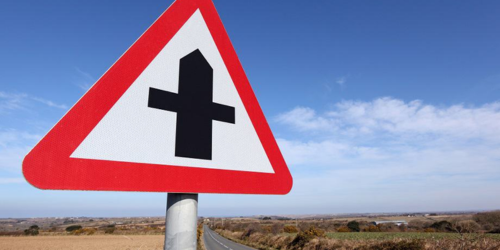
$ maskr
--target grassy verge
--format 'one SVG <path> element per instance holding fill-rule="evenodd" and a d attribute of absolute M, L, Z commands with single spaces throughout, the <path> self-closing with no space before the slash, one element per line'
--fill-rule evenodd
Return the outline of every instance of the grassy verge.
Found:
<path fill-rule="evenodd" d="M 328 232 L 330 233 L 326 233 L 326 237 L 331 239 L 346 240 L 387 240 L 402 239 L 411 240 L 415 239 L 419 240 L 423 240 L 427 239 L 431 240 L 450 239 L 460 239 L 461 235 L 457 233 L 435 233 L 413 232 L 368 232 L 346 233 Z M 475 238 L 483 237 L 500 240 L 500 234 L 467 234 L 468 237 Z"/>
<path fill-rule="evenodd" d="M 500 250 L 500 235 L 488 234 L 467 234 L 461 235 L 457 233 L 428 233 L 398 232 L 394 233 L 388 232 L 366 232 L 334 233 L 330 232 L 321 236 L 309 237 L 303 234 L 279 234 L 275 235 L 257 232 L 249 235 L 244 232 L 233 232 L 226 230 L 216 230 L 220 235 L 239 243 L 262 250 L 370 250 L 393 250 L 397 249 L 412 250 L 463 250 L 467 249 L 484 250 Z"/>

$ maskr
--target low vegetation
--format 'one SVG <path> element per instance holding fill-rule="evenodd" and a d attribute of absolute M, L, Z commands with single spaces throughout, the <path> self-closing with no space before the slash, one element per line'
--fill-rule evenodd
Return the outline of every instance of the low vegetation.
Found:
<path fill-rule="evenodd" d="M 31 225 L 33 226 L 30 226 L 30 228 L 24 230 L 24 234 L 27 235 L 29 235 L 34 236 L 39 234 L 39 226 L 35 225 Z"/>
<path fill-rule="evenodd" d="M 83 229 L 82 228 L 82 226 L 80 225 L 74 225 L 70 226 L 65 229 L 67 232 L 71 232 L 79 230 Z"/>
<path fill-rule="evenodd" d="M 431 215 L 389 217 L 380 218 L 368 217 L 294 219 L 270 217 L 254 218 L 240 218 L 217 220 L 202 220 L 222 235 L 237 242 L 262 250 L 435 250 L 500 250 L 500 211 L 472 214 L 450 215 Z M 18 237 L 0 237 L 0 245 L 13 244 L 10 249 L 24 249 L 23 246 L 34 246 L 26 249 L 57 249 L 55 248 L 37 248 L 36 242 L 48 241 L 57 245 L 57 241 L 73 243 L 77 239 L 88 242 L 100 241 L 104 245 L 106 238 L 124 241 L 123 246 L 130 243 L 136 244 L 135 240 L 140 234 L 145 239 L 154 239 L 161 244 L 165 231 L 164 222 L 159 218 L 121 218 L 105 219 L 74 218 L 53 220 L 43 219 L 35 220 L 21 219 L 8 219 L 0 220 L 0 236 L 20 236 Z M 386 223 L 376 224 L 372 222 L 379 220 L 407 220 L 407 224 Z M 203 229 L 201 223 L 198 229 L 198 248 L 203 249 L 202 233 Z M 102 248 L 83 247 L 81 249 L 100 249 Z"/>
<path fill-rule="evenodd" d="M 197 250 L 206 250 L 206 248 L 204 244 L 203 237 L 203 224 L 201 223 L 199 223 L 197 227 Z"/>
<path fill-rule="evenodd" d="M 208 223 L 212 228 L 222 235 L 237 242 L 262 250 L 393 250 L 500 250 L 500 236 L 497 232 L 500 224 L 500 212 L 488 212 L 473 215 L 425 218 L 411 218 L 408 224 L 383 223 L 378 225 L 362 218 L 354 220 L 330 219 L 290 220 L 277 219 L 245 220 L 230 220 L 224 223 Z"/>

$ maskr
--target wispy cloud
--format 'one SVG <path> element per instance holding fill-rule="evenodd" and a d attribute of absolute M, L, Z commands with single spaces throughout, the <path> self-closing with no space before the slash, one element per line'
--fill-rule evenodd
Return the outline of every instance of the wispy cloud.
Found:
<path fill-rule="evenodd" d="M 32 131 L 40 129 L 28 126 L 31 132 L 18 130 L 18 128 L 31 124 L 37 124 L 38 120 L 34 122 L 29 119 L 37 119 L 32 117 L 36 113 L 37 107 L 41 106 L 51 108 L 65 110 L 69 108 L 65 105 L 56 103 L 49 100 L 24 93 L 12 93 L 0 91 L 0 112 L 2 119 L 0 122 L 0 177 L 4 177 L 1 172 L 15 173 L 20 174 L 22 159 L 42 136 L 33 132 Z M 30 117 L 27 121 L 21 117 L 27 115 Z"/>
<path fill-rule="evenodd" d="M 0 112 L 7 112 L 15 110 L 21 110 L 26 109 L 30 106 L 35 102 L 43 104 L 49 107 L 66 110 L 69 106 L 62 104 L 58 104 L 52 101 L 42 98 L 34 96 L 24 93 L 12 93 L 0 91 Z"/>
<path fill-rule="evenodd" d="M 30 97 L 34 100 L 43 104 L 47 105 L 47 106 L 56 108 L 65 110 L 68 109 L 68 106 L 63 104 L 58 104 L 53 102 L 49 100 L 44 99 L 35 97 Z"/>
<path fill-rule="evenodd" d="M 349 76 L 350 75 L 346 75 L 344 76 L 337 77 L 332 79 L 334 79 L 333 81 L 331 78 L 327 81 L 324 82 L 323 85 L 326 89 L 327 92 L 331 92 L 336 89 L 344 90 L 346 86 Z"/>
<path fill-rule="evenodd" d="M 94 77 L 93 77 L 88 73 L 84 71 L 77 67 L 75 67 L 75 69 L 77 73 L 77 79 L 75 83 L 76 86 L 85 91 L 87 91 L 95 82 L 96 81 Z"/>
<path fill-rule="evenodd" d="M 27 94 L 19 93 L 8 93 L 0 91 L 0 112 L 3 111 L 22 109 L 24 106 L 24 101 L 27 97 Z"/>
<path fill-rule="evenodd" d="M 335 82 L 339 85 L 341 89 L 345 88 L 345 84 L 347 83 L 347 76 L 345 76 L 337 78 Z"/>
<path fill-rule="evenodd" d="M 0 170 L 10 172 L 16 173 L 20 173 L 21 166 L 22 160 L 24 157 L 38 140 L 40 140 L 42 136 L 38 134 L 34 134 L 22 131 L 14 130 L 0 130 Z"/>
<path fill-rule="evenodd" d="M 417 209 L 440 209 L 483 208 L 500 206 L 500 201 L 495 200 L 500 192 L 500 102 L 495 102 L 476 107 L 463 105 L 439 106 L 430 105 L 418 100 L 407 102 L 397 99 L 385 97 L 366 102 L 360 101 L 343 101 L 336 104 L 331 109 L 320 113 L 308 107 L 298 107 L 278 116 L 275 121 L 294 131 L 292 139 L 284 137 L 278 140 L 287 161 L 292 167 L 293 171 L 300 173 L 293 190 L 305 194 L 310 193 L 336 196 L 338 202 L 352 203 L 357 202 L 372 206 L 381 205 L 375 199 L 393 204 L 407 199 L 407 194 L 421 201 L 428 201 L 428 207 L 421 207 Z M 463 200 L 469 199 L 483 204 L 464 204 Z M 321 183 L 321 190 L 316 190 L 317 183 Z M 341 192 L 351 194 L 344 197 Z"/>

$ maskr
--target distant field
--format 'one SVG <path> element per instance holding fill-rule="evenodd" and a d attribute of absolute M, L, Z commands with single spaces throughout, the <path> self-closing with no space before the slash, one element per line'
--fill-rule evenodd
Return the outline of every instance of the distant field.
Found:
<path fill-rule="evenodd" d="M 42 250 L 67 249 L 76 250 L 98 249 L 103 250 L 134 250 L 138 249 L 145 250 L 163 250 L 163 244 L 164 236 L 160 235 L 121 236 L 107 235 L 105 236 L 97 235 L 95 236 L 43 236 L 21 237 L 0 237 L 0 250 L 29 250 L 33 249 Z"/>
<path fill-rule="evenodd" d="M 327 237 L 332 239 L 347 240 L 382 240 L 405 239 L 457 239 L 461 236 L 456 233 L 436 233 L 402 232 L 369 232 L 333 233 L 331 232 L 326 234 Z M 484 237 L 500 240 L 500 234 L 484 234 Z M 468 237 L 479 237 L 479 234 L 468 234 Z"/>

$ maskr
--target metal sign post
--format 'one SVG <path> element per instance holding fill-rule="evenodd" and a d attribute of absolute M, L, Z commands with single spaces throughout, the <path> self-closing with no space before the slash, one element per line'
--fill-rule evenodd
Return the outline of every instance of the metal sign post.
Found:
<path fill-rule="evenodd" d="M 169 193 L 167 200 L 166 223 L 165 241 L 164 250 L 196 250 L 197 246 L 197 228 L 198 194 L 177 193 Z"/>

